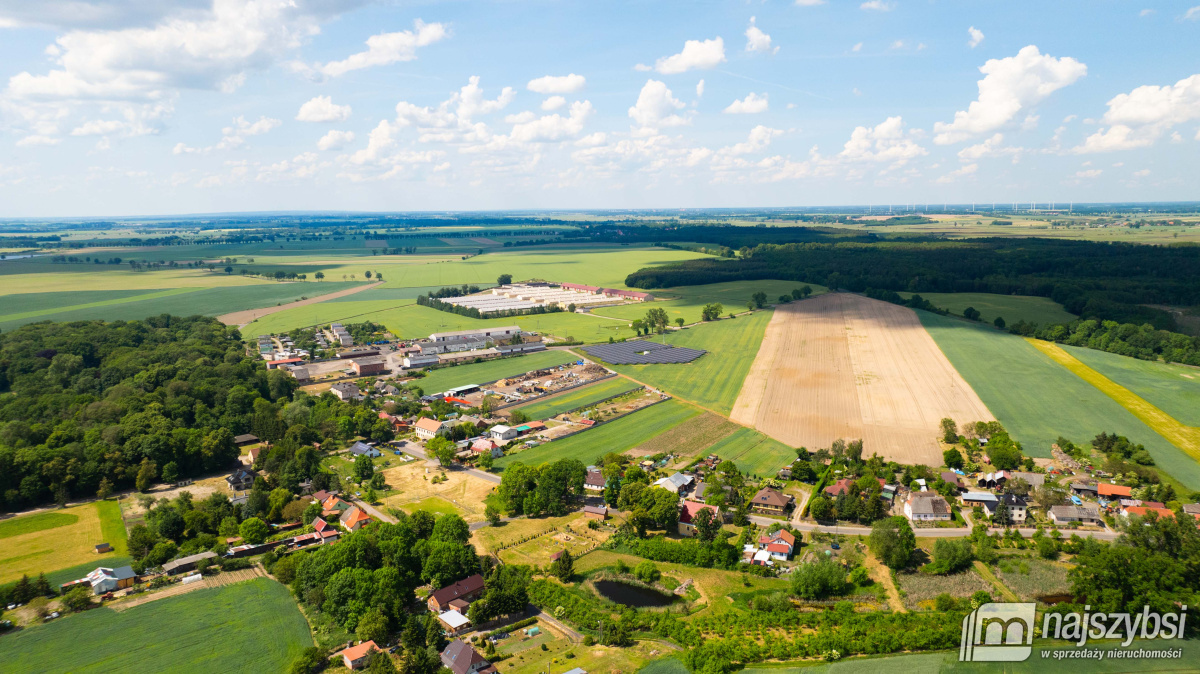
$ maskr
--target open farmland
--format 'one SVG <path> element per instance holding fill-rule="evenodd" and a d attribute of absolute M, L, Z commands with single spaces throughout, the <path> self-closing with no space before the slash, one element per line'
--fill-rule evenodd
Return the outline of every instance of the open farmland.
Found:
<path fill-rule="evenodd" d="M 725 460 L 733 460 L 740 470 L 748 474 L 762 476 L 774 476 L 778 470 L 796 458 L 794 449 L 754 429 L 743 427 L 704 450 L 706 454 L 715 454 Z"/>
<path fill-rule="evenodd" d="M 909 309 L 855 295 L 836 293 L 778 307 L 731 415 L 734 420 L 753 427 L 788 445 L 813 449 L 829 446 L 834 439 L 863 439 L 867 456 L 876 453 L 887 459 L 907 463 L 941 464 L 941 452 L 936 441 L 940 418 L 949 417 L 961 422 L 992 419 L 991 413 L 949 363 Z"/>
<path fill-rule="evenodd" d="M 283 672 L 303 649 L 313 645 L 307 624 L 286 587 L 272 580 L 259 579 L 217 588 L 200 590 L 118 612 L 103 607 L 26 629 L 5 638 L 5 647 L 0 650 L 0 671 L 57 673 L 106 672 L 146 673 L 219 671 L 234 672 Z"/>
<path fill-rule="evenodd" d="M 489 382 L 531 371 L 575 362 L 579 358 L 567 351 L 556 350 L 532 353 L 527 355 L 499 359 L 477 363 L 471 363 L 438 369 L 416 382 L 427 393 L 439 392 L 459 386 Z"/>
<path fill-rule="evenodd" d="M 1190 366 L 1148 361 L 1092 349 L 1062 345 L 1062 349 L 1086 365 L 1154 405 L 1184 424 L 1191 426 L 1200 426 L 1200 368 Z"/>
<path fill-rule="evenodd" d="M 1024 453 L 1036 457 L 1049 457 L 1051 444 L 1061 435 L 1077 443 L 1088 443 L 1100 432 L 1118 433 L 1146 446 L 1159 467 L 1191 489 L 1200 489 L 1200 465 L 1147 426 L 1117 402 L 1046 356 L 1024 339 L 967 321 L 924 312 L 917 312 L 922 323 L 950 361 L 998 419 L 1022 445 Z"/>
<path fill-rule="evenodd" d="M 688 420 L 666 432 L 659 435 L 630 451 L 632 456 L 651 456 L 662 453 L 671 453 L 683 457 L 692 457 L 706 451 L 710 446 L 742 428 L 722 417 L 709 411 Z"/>
<path fill-rule="evenodd" d="M 751 281 L 734 281 L 698 286 L 684 286 L 652 290 L 655 302 L 595 308 L 594 314 L 631 320 L 644 317 L 647 309 L 654 308 L 664 308 L 673 326 L 676 318 L 682 318 L 689 324 L 700 321 L 702 306 L 711 303 L 720 303 L 726 311 L 743 312 L 755 291 L 767 294 L 769 304 L 774 304 L 780 295 L 789 294 L 795 289 L 808 285 L 815 295 L 828 291 L 822 286 L 781 280 L 755 280 Z"/>
<path fill-rule="evenodd" d="M 980 320 L 991 325 L 996 317 L 1002 317 L 1009 326 L 1020 320 L 1041 325 L 1054 324 L 1066 324 L 1079 318 L 1068 312 L 1059 304 L 1048 298 L 1043 297 L 981 293 L 918 293 L 924 298 L 928 300 L 936 307 L 947 310 L 960 316 L 965 308 L 972 307 L 981 313 Z M 901 297 L 909 298 L 915 293 L 901 292 Z"/>
<path fill-rule="evenodd" d="M 88 572 L 95 566 L 124 556 L 126 552 L 126 536 L 118 502 L 110 500 L 86 504 L 46 513 L 20 516 L 0 522 L 0 583 L 15 581 L 23 575 L 34 576 L 80 565 L 89 565 Z M 95 554 L 94 545 L 105 541 L 112 545 L 113 553 Z"/>
<path fill-rule="evenodd" d="M 497 459 L 495 465 L 499 470 L 516 461 L 533 466 L 565 458 L 575 458 L 588 465 L 609 452 L 621 453 L 650 439 L 699 414 L 701 410 L 676 400 L 668 400 L 639 410 L 560 440 L 550 442 Z"/>
<path fill-rule="evenodd" d="M 603 380 L 594 384 L 570 390 L 565 393 L 542 399 L 517 408 L 528 415 L 531 419 L 540 420 L 585 407 L 618 395 L 637 389 L 640 385 L 618 376 Z"/>
<path fill-rule="evenodd" d="M 707 354 L 690 363 L 676 364 L 630 365 L 611 366 L 616 370 L 634 379 L 725 415 L 729 414 L 743 386 L 743 382 L 753 363 L 772 315 L 771 311 L 758 311 L 746 316 L 696 325 L 683 330 L 669 332 L 663 337 L 655 337 L 652 341 L 663 341 L 681 347 L 706 350 Z"/>

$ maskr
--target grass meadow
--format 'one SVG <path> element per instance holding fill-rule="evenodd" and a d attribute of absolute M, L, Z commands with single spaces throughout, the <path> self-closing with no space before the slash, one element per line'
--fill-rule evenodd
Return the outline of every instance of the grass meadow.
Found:
<path fill-rule="evenodd" d="M 529 415 L 531 419 L 540 420 L 588 406 L 609 398 L 640 388 L 640 385 L 622 377 L 613 377 L 588 386 L 577 388 L 560 395 L 541 400 L 516 408 Z"/>
<path fill-rule="evenodd" d="M 575 362 L 579 358 L 567 351 L 544 351 L 526 355 L 447 367 L 436 370 L 415 382 L 428 394 L 445 391 L 451 388 L 471 384 L 481 384 L 539 369 Z"/>
<path fill-rule="evenodd" d="M 909 610 L 931 610 L 933 601 L 938 594 L 947 593 L 956 598 L 970 597 L 974 592 L 982 590 L 995 595 L 995 590 L 992 585 L 982 578 L 973 569 L 969 569 L 958 573 L 945 575 L 924 574 L 919 572 L 907 573 L 899 573 L 895 576 L 900 589 L 904 591 L 903 602 Z"/>
<path fill-rule="evenodd" d="M 934 306 L 948 310 L 960 316 L 965 308 L 972 307 L 980 312 L 982 321 L 991 324 L 996 317 L 1002 317 L 1009 326 L 1019 320 L 1035 323 L 1040 325 L 1068 323 L 1079 318 L 1068 312 L 1059 304 L 1048 298 L 1028 296 L 991 294 L 987 293 L 920 293 L 922 297 L 930 301 Z M 901 296 L 908 298 L 914 293 L 901 292 Z"/>
<path fill-rule="evenodd" d="M 683 364 L 617 365 L 612 367 L 621 373 L 686 400 L 711 409 L 725 416 L 729 415 L 741 389 L 744 380 L 757 354 L 768 323 L 773 315 L 773 311 L 758 311 L 746 316 L 701 324 L 678 331 L 671 331 L 663 338 L 655 337 L 655 341 L 665 341 L 676 346 L 707 350 L 707 354 L 692 362 Z"/>
<path fill-rule="evenodd" d="M 5 647 L 0 650 L 0 671 L 56 673 L 116 672 L 154 674 L 211 671 L 234 672 L 284 672 L 303 649 L 313 645 L 308 625 L 285 586 L 265 578 L 210 589 L 204 589 L 138 606 L 119 613 L 107 608 L 99 608 L 26 629 L 4 637 Z"/>
<path fill-rule="evenodd" d="M 918 311 L 921 322 L 953 365 L 997 418 L 1022 445 L 1025 454 L 1036 457 L 1049 457 L 1052 444 L 1060 434 L 1077 443 L 1087 443 L 1100 432 L 1116 432 L 1146 446 L 1161 469 L 1191 489 L 1200 489 L 1200 465 L 1145 424 L 1117 402 L 1048 357 L 1022 338 L 962 320 Z"/>
<path fill-rule="evenodd" d="M 766 477 L 773 477 L 779 469 L 796 458 L 795 450 L 753 429 L 743 427 L 706 449 L 706 454 L 716 454 L 724 460 L 733 460 L 740 470 L 746 473 Z"/>
<path fill-rule="evenodd" d="M 98 566 L 126 557 L 127 541 L 118 501 L 107 500 L 54 511 L 9 519 L 0 523 L 0 583 L 9 583 L 25 575 L 33 577 L 42 572 L 50 577 L 53 572 L 76 567 L 83 567 L 85 573 Z M 95 554 L 94 545 L 106 541 L 114 547 L 111 553 Z M 64 580 L 71 580 L 79 576 L 73 576 Z"/>
<path fill-rule="evenodd" d="M 1002 559 L 997 567 L 992 567 L 993 573 L 1024 602 L 1031 602 L 1042 596 L 1059 594 L 1070 591 L 1067 566 L 1040 559 Z"/>
<path fill-rule="evenodd" d="M 726 312 L 732 311 L 739 312 L 744 311 L 753 294 L 759 291 L 766 293 L 769 303 L 774 303 L 780 295 L 790 294 L 793 289 L 808 285 L 812 288 L 814 296 L 828 291 L 823 286 L 778 280 L 756 280 L 727 282 L 698 286 L 683 286 L 649 291 L 657 298 L 654 303 L 601 307 L 594 310 L 594 314 L 631 320 L 644 317 L 648 308 L 660 308 L 665 309 L 673 325 L 676 318 L 683 318 L 688 324 L 700 321 L 702 306 L 714 302 L 722 304 Z"/>
<path fill-rule="evenodd" d="M 634 412 L 563 439 L 550 442 L 497 459 L 495 465 L 499 469 L 517 461 L 533 466 L 565 458 L 575 458 L 589 465 L 609 452 L 622 453 L 668 430 L 700 413 L 699 409 L 676 400 L 668 400 Z"/>
<path fill-rule="evenodd" d="M 738 430 L 740 426 L 716 414 L 706 412 L 684 422 L 638 446 L 639 452 L 649 456 L 660 453 L 672 453 L 684 457 L 691 457 L 707 451 L 709 447 Z"/>
<path fill-rule="evenodd" d="M 1062 348 L 1084 364 L 1151 403 L 1184 424 L 1191 426 L 1200 426 L 1200 368 L 1148 361 L 1091 349 L 1063 345 Z"/>

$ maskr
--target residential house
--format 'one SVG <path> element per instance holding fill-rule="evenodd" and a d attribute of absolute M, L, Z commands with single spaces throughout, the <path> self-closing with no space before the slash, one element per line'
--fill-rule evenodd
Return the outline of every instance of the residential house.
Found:
<path fill-rule="evenodd" d="M 163 571 L 169 575 L 174 575 L 185 572 L 195 570 L 199 562 L 206 559 L 217 559 L 217 553 L 210 551 L 200 553 L 167 562 L 162 565 Z"/>
<path fill-rule="evenodd" d="M 331 492 L 326 490 L 319 490 L 311 495 L 310 503 L 322 503 L 332 496 L 336 495 L 335 492 Z"/>
<path fill-rule="evenodd" d="M 345 649 L 336 655 L 342 656 L 344 666 L 348 669 L 353 670 L 362 669 L 366 666 L 372 651 L 379 650 L 374 641 L 367 641 L 358 645 Z"/>
<path fill-rule="evenodd" d="M 481 575 L 475 574 L 433 592 L 429 596 L 427 603 L 430 610 L 439 613 L 448 609 L 451 602 L 456 599 L 461 599 L 468 602 L 478 598 L 482 593 L 485 587 L 484 579 Z"/>
<path fill-rule="evenodd" d="M 1121 498 L 1131 498 L 1131 488 L 1127 486 L 1116 485 L 1102 482 L 1096 486 L 1098 497 L 1107 501 L 1117 500 Z"/>
<path fill-rule="evenodd" d="M 693 492 L 690 496 L 691 499 L 696 501 L 703 502 L 705 501 L 706 495 L 710 490 L 710 485 L 701 481 L 696 486 Z"/>
<path fill-rule="evenodd" d="M 752 512 L 771 515 L 783 515 L 791 506 L 794 500 L 792 496 L 786 495 L 770 487 L 764 487 L 758 491 L 752 499 L 751 504 Z"/>
<path fill-rule="evenodd" d="M 454 674 L 495 674 L 497 670 L 494 666 L 467 643 L 461 640 L 454 640 L 442 652 L 440 657 L 444 666 Z"/>
<path fill-rule="evenodd" d="M 371 517 L 365 512 L 356 506 L 351 506 L 343 512 L 339 520 L 342 526 L 351 531 L 357 531 L 372 522 Z"/>
<path fill-rule="evenodd" d="M 1002 503 L 1006 508 L 1009 521 L 1013 524 L 1020 525 L 1024 523 L 1027 517 L 1028 504 L 1023 498 L 1017 495 L 1009 493 L 999 494 L 996 500 L 984 503 L 984 505 L 990 517 L 994 517 Z"/>
<path fill-rule="evenodd" d="M 770 559 L 777 561 L 787 561 L 794 552 L 796 540 L 792 534 L 784 530 L 780 530 L 773 533 L 763 535 L 759 537 L 757 551 L 765 551 Z M 748 552 L 754 549 L 754 544 L 747 544 L 745 549 Z"/>
<path fill-rule="evenodd" d="M 679 535 L 689 537 L 696 535 L 696 528 L 693 522 L 694 518 L 703 510 L 710 510 L 718 524 L 722 521 L 719 508 L 694 501 L 688 500 L 684 500 L 681 505 L 679 518 L 677 528 Z"/>
<path fill-rule="evenodd" d="M 606 481 L 601 470 L 593 466 L 588 468 L 585 478 L 584 487 L 586 491 L 599 492 L 604 492 Z"/>
<path fill-rule="evenodd" d="M 608 512 L 608 508 L 602 505 L 600 506 L 584 506 L 583 511 L 586 518 L 591 519 L 603 520 L 607 518 Z"/>
<path fill-rule="evenodd" d="M 103 567 L 98 567 L 83 578 L 63 586 L 64 591 L 77 584 L 89 584 L 94 595 L 100 595 L 110 592 L 131 587 L 136 583 L 137 575 L 130 565 L 115 568 Z"/>
<path fill-rule="evenodd" d="M 987 507 L 989 503 L 993 504 L 997 502 L 998 498 L 996 495 L 989 492 L 978 492 L 968 491 L 960 497 L 965 507 Z"/>
<path fill-rule="evenodd" d="M 1082 506 L 1054 506 L 1050 508 L 1049 519 L 1056 524 L 1077 523 L 1091 525 L 1101 525 L 1101 518 L 1098 507 L 1090 505 Z"/>
<path fill-rule="evenodd" d="M 660 479 L 653 483 L 654 486 L 658 486 L 674 493 L 682 495 L 687 493 L 694 482 L 694 477 L 686 474 L 677 472 L 668 477 Z"/>
<path fill-rule="evenodd" d="M 471 446 L 471 450 L 477 455 L 490 454 L 494 459 L 503 456 L 503 450 L 493 440 L 485 438 L 481 438 L 474 441 Z"/>
<path fill-rule="evenodd" d="M 256 446 L 249 449 L 248 453 L 250 460 L 250 465 L 253 466 L 258 461 L 259 457 L 266 453 L 267 448 L 261 446 Z"/>
<path fill-rule="evenodd" d="M 943 497 L 932 492 L 912 492 L 904 505 L 904 514 L 911 521 L 915 523 L 949 521 L 953 518 L 950 505 Z"/>
<path fill-rule="evenodd" d="M 416 422 L 414 426 L 414 430 L 417 436 L 423 440 L 427 441 L 439 435 L 445 435 L 449 430 L 449 424 L 438 420 L 426 417 L 420 417 Z"/>
<path fill-rule="evenodd" d="M 360 400 L 364 397 L 357 385 L 347 382 L 337 382 L 331 386 L 330 391 L 342 401 L 353 400 Z"/>
<path fill-rule="evenodd" d="M 260 442 L 260 440 L 256 435 L 250 434 L 242 434 L 234 437 L 234 444 L 239 447 Z"/>
<path fill-rule="evenodd" d="M 1182 504 L 1182 510 L 1184 513 L 1198 517 L 1200 517 L 1200 504 Z"/>
<path fill-rule="evenodd" d="M 311 524 L 314 529 L 314 533 L 318 535 L 322 544 L 331 544 L 337 541 L 340 536 L 340 532 L 332 525 L 319 517 L 314 519 Z"/>
<path fill-rule="evenodd" d="M 501 443 L 506 443 L 516 438 L 519 433 L 516 428 L 501 424 L 491 427 L 489 433 L 492 439 Z"/>
<path fill-rule="evenodd" d="M 824 492 L 829 495 L 835 497 L 848 490 L 851 485 L 855 484 L 857 480 L 850 478 L 842 478 L 833 484 L 825 487 Z M 881 488 L 886 485 L 886 481 L 882 478 L 876 478 Z"/>
<path fill-rule="evenodd" d="M 375 447 L 370 444 L 360 441 L 356 441 L 349 449 L 350 454 L 357 456 L 364 455 L 372 458 L 376 458 L 382 456 L 382 453 Z"/>
<path fill-rule="evenodd" d="M 942 480 L 948 484 L 956 490 L 961 490 L 965 488 L 958 474 L 952 471 L 943 471 L 940 475 Z"/>
<path fill-rule="evenodd" d="M 225 479 L 232 491 L 246 491 L 252 489 L 256 475 L 254 471 L 243 468 L 238 468 L 230 475 Z"/>
<path fill-rule="evenodd" d="M 470 630 L 471 624 L 470 620 L 464 615 L 457 610 L 449 610 L 438 615 L 438 619 L 446 633 L 452 636 L 456 636 Z"/>
<path fill-rule="evenodd" d="M 327 519 L 331 517 L 340 519 L 341 515 L 352 506 L 348 503 L 337 496 L 331 494 L 322 504 L 322 517 Z"/>

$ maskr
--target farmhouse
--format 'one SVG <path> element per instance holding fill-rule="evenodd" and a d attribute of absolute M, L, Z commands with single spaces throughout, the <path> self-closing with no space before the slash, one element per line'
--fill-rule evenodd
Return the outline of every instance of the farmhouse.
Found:
<path fill-rule="evenodd" d="M 481 438 L 474 441 L 471 446 L 471 450 L 477 455 L 490 454 L 494 459 L 503 456 L 503 452 L 495 442 L 486 438 Z"/>
<path fill-rule="evenodd" d="M 342 656 L 344 666 L 348 669 L 353 670 L 361 669 L 365 667 L 372 651 L 379 650 L 374 641 L 367 641 L 355 646 L 345 649 L 336 655 Z"/>
<path fill-rule="evenodd" d="M 1088 505 L 1084 506 L 1054 506 L 1050 508 L 1049 516 L 1050 520 L 1056 524 L 1078 523 L 1092 525 L 1099 525 L 1101 521 L 1099 511 L 1095 506 Z"/>
<path fill-rule="evenodd" d="M 514 439 L 518 436 L 518 432 L 515 428 L 500 424 L 492 427 L 489 432 L 492 439 L 498 442 L 507 442 Z"/>
<path fill-rule="evenodd" d="M 163 571 L 169 575 L 175 575 L 181 573 L 195 570 L 199 562 L 206 559 L 212 560 L 217 558 L 217 554 L 210 551 L 200 553 L 167 562 L 162 565 Z"/>
<path fill-rule="evenodd" d="M 837 496 L 844 492 L 848 491 L 849 487 L 857 482 L 850 478 L 843 478 L 829 486 L 825 487 L 824 492 L 832 496 Z M 881 488 L 886 485 L 886 481 L 882 478 L 877 478 Z"/>
<path fill-rule="evenodd" d="M 939 495 L 928 493 L 923 494 L 914 492 L 910 494 L 909 498 L 904 505 L 904 514 L 913 523 L 924 522 L 950 521 L 952 519 L 951 508 L 945 499 Z"/>
<path fill-rule="evenodd" d="M 475 574 L 435 591 L 429 595 L 427 603 L 430 610 L 440 613 L 448 609 L 452 601 L 458 599 L 469 602 L 479 597 L 484 589 L 484 579 L 480 574 Z"/>
<path fill-rule="evenodd" d="M 360 400 L 364 397 L 357 385 L 347 382 L 338 382 L 331 386 L 330 391 L 342 401 L 353 400 Z"/>
<path fill-rule="evenodd" d="M 454 674 L 496 674 L 496 668 L 468 644 L 461 640 L 454 640 L 442 652 L 440 657 L 444 666 Z"/>
<path fill-rule="evenodd" d="M 244 491 L 252 489 L 256 475 L 254 471 L 243 468 L 238 468 L 230 475 L 225 479 L 232 491 Z"/>
<path fill-rule="evenodd" d="M 234 437 L 234 444 L 239 447 L 260 442 L 260 440 L 256 435 L 250 434 L 242 434 Z"/>
<path fill-rule="evenodd" d="M 85 577 L 62 585 L 62 590 L 65 591 L 77 585 L 87 584 L 91 587 L 93 594 L 100 595 L 133 586 L 136 582 L 137 576 L 130 565 L 115 568 L 103 567 L 98 567 Z"/>
<path fill-rule="evenodd" d="M 1000 494 L 995 501 L 983 504 L 987 510 L 989 515 L 994 517 L 998 511 L 1001 504 L 1005 506 L 1007 512 L 1007 516 L 1010 522 L 1018 525 L 1025 522 L 1027 515 L 1027 502 L 1021 497 L 1017 495 L 1008 493 Z"/>
<path fill-rule="evenodd" d="M 1121 514 L 1127 519 L 1132 516 L 1139 516 L 1145 518 L 1151 513 L 1155 513 L 1159 519 L 1168 518 L 1174 518 L 1174 512 L 1164 507 L 1144 506 L 1130 506 L 1122 509 Z"/>
<path fill-rule="evenodd" d="M 785 514 L 786 510 L 792 505 L 793 497 L 784 494 L 770 487 L 764 487 L 757 492 L 753 498 L 751 504 L 752 511 L 760 514 L 781 515 Z"/>
<path fill-rule="evenodd" d="M 449 424 L 426 417 L 420 417 L 414 425 L 414 430 L 417 436 L 424 440 L 429 440 L 436 436 L 445 434 L 449 429 Z"/>
<path fill-rule="evenodd" d="M 606 481 L 601 471 L 594 467 L 589 467 L 585 479 L 584 487 L 586 491 L 604 492 Z"/>
<path fill-rule="evenodd" d="M 710 510 L 715 519 L 718 523 L 721 521 L 720 512 L 716 507 L 693 501 L 684 501 L 681 505 L 680 513 L 677 528 L 679 535 L 689 537 L 696 535 L 696 528 L 693 522 L 694 518 L 703 510 Z"/>
<path fill-rule="evenodd" d="M 344 511 L 339 521 L 343 527 L 351 531 L 357 531 L 372 522 L 372 518 L 356 506 L 351 506 Z"/>
<path fill-rule="evenodd" d="M 1131 488 L 1126 486 L 1116 485 L 1105 483 L 1099 483 L 1097 486 L 1097 495 L 1106 500 L 1113 500 L 1121 498 L 1131 498 Z"/>
<path fill-rule="evenodd" d="M 379 450 L 370 444 L 360 441 L 356 441 L 349 449 L 350 453 L 357 456 L 364 455 L 373 458 L 379 457 L 383 454 Z"/>
<path fill-rule="evenodd" d="M 693 476 L 677 472 L 668 477 L 662 478 L 654 482 L 652 486 L 657 486 L 677 494 L 684 494 L 689 490 L 694 481 Z"/>

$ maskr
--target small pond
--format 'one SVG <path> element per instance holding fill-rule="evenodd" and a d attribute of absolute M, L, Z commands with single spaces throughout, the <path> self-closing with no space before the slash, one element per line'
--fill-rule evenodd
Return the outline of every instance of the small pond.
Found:
<path fill-rule="evenodd" d="M 635 608 L 667 606 L 676 601 L 677 597 L 657 590 L 613 580 L 599 580 L 594 583 L 596 589 L 603 597 L 619 604 Z"/>

